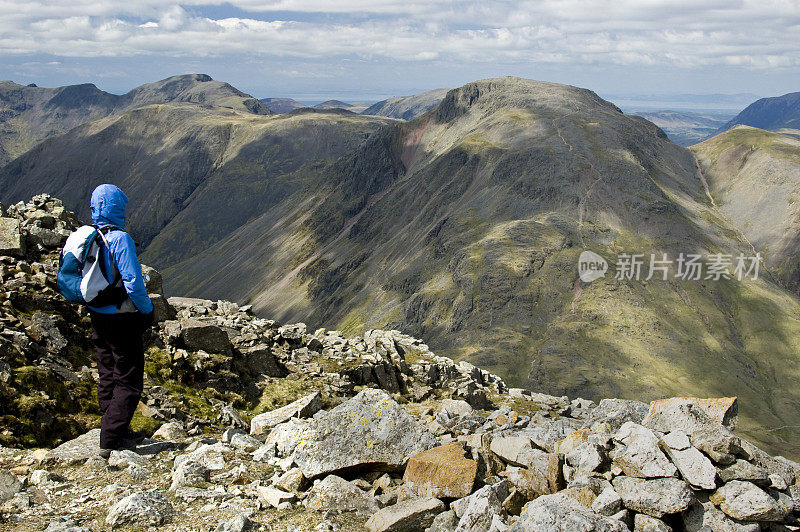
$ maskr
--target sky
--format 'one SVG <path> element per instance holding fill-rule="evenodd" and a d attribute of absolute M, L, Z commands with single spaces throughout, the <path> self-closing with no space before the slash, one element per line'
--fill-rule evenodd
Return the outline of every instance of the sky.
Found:
<path fill-rule="evenodd" d="M 737 106 L 758 96 L 773 96 L 800 90 L 800 0 L 461 0 L 366 0 L 190 0 L 180 3 L 153 0 L 0 0 L 0 78 L 50 87 L 88 82 L 119 95 L 140 84 L 183 73 L 205 73 L 258 97 L 293 97 L 306 103 L 334 98 L 350 101 L 372 101 L 443 87 L 456 87 L 481 78 L 510 75 L 582 86 L 616 100 L 669 101 L 677 94 L 723 94 L 707 106 Z"/>

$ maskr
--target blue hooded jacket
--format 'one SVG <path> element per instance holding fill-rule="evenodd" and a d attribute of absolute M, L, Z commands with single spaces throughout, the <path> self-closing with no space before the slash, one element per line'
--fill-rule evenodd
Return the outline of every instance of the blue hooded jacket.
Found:
<path fill-rule="evenodd" d="M 129 199 L 117 186 L 109 184 L 101 184 L 93 192 L 91 198 L 91 211 L 93 223 L 99 227 L 111 225 L 115 226 L 121 230 L 114 229 L 105 234 L 105 238 L 108 243 L 109 249 L 102 245 L 101 252 L 103 270 L 109 281 L 113 282 L 114 263 L 121 276 L 127 293 L 131 301 L 138 311 L 145 315 L 153 312 L 153 305 L 147 294 L 141 267 L 136 255 L 134 240 L 124 231 L 125 221 L 125 209 Z M 103 314 L 115 314 L 120 311 L 115 304 L 101 307 L 89 307 L 92 311 Z"/>

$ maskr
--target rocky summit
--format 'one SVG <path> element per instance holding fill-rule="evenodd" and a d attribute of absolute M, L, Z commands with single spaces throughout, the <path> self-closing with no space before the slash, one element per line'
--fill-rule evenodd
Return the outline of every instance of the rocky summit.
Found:
<path fill-rule="evenodd" d="M 800 464 L 762 450 L 736 433 L 738 399 L 678 397 L 648 403 L 610 398 L 598 402 L 509 387 L 498 377 L 471 364 L 435 355 L 424 342 L 397 331 L 368 330 L 356 338 L 323 328 L 310 332 L 303 323 L 282 324 L 252 315 L 250 307 L 224 301 L 162 296 L 158 272 L 146 267 L 158 322 L 147 334 L 146 390 L 133 424 L 149 436 L 133 450 L 114 451 L 107 461 L 98 456 L 99 429 L 95 396 L 96 376 L 88 343 L 88 316 L 59 297 L 54 284 L 60 246 L 79 221 L 56 199 L 44 195 L 0 210 L 0 420 L 0 530 L 70 531 L 164 529 L 234 531 L 254 530 L 485 531 L 716 531 L 799 530 Z"/>

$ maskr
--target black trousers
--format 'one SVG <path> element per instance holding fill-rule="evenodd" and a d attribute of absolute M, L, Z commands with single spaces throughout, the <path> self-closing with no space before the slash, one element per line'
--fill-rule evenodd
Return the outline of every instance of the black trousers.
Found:
<path fill-rule="evenodd" d="M 99 377 L 98 396 L 101 420 L 100 448 L 113 449 L 118 447 L 128 428 L 143 391 L 144 353 L 142 336 L 144 331 L 142 316 L 138 313 L 128 313 L 108 315 L 91 312 L 91 319 L 93 328 L 92 341 L 95 348 Z"/>

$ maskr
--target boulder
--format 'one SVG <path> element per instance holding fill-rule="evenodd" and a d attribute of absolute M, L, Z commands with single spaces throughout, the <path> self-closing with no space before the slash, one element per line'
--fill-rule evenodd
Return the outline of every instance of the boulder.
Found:
<path fill-rule="evenodd" d="M 44 532 L 92 532 L 90 528 L 78 525 L 77 521 L 71 520 L 59 520 L 51 521 L 45 529 Z"/>
<path fill-rule="evenodd" d="M 532 499 L 536 496 L 555 493 L 564 488 L 563 463 L 561 456 L 555 453 L 548 453 L 535 449 L 529 455 L 525 468 L 510 467 L 507 469 L 508 479 L 526 498 Z"/>
<path fill-rule="evenodd" d="M 100 428 L 90 431 L 72 440 L 66 442 L 47 452 L 44 459 L 45 462 L 56 462 L 71 463 L 82 462 L 91 457 L 95 457 L 99 455 Z"/>
<path fill-rule="evenodd" d="M 295 461 L 306 478 L 312 479 L 327 474 L 368 464 L 377 469 L 400 470 L 410 456 L 429 449 L 436 445 L 436 439 L 383 390 L 365 389 L 354 397 L 327 412 L 316 415 L 309 427 L 309 435 L 298 444 L 294 454 Z"/>
<path fill-rule="evenodd" d="M 279 363 L 276 358 L 272 353 L 270 347 L 266 344 L 258 344 L 258 345 L 240 350 L 248 367 L 255 373 L 272 377 L 282 377 L 286 376 L 287 372 Z"/>
<path fill-rule="evenodd" d="M 195 487 L 201 485 L 209 480 L 209 471 L 207 467 L 198 461 L 190 459 L 179 463 L 173 468 L 172 477 L 172 483 L 169 490 L 174 491 L 185 486 Z"/>
<path fill-rule="evenodd" d="M 193 319 L 185 319 L 180 321 L 180 337 L 185 347 L 189 351 L 204 351 L 209 353 L 228 354 L 231 352 L 231 343 L 229 337 L 220 327 Z"/>
<path fill-rule="evenodd" d="M 414 455 L 408 461 L 404 475 L 403 480 L 413 492 L 422 497 L 453 498 L 465 497 L 471 493 L 476 477 L 478 464 L 473 460 L 464 457 L 464 449 L 461 443 L 453 442 Z"/>
<path fill-rule="evenodd" d="M 751 521 L 779 521 L 785 518 L 791 510 L 791 506 L 787 508 L 787 501 L 782 501 L 777 497 L 772 496 L 751 482 L 734 480 L 727 483 L 713 493 L 710 497 L 710 501 L 717 506 L 727 515 L 735 519 Z"/>
<path fill-rule="evenodd" d="M 21 231 L 19 221 L 15 218 L 0 217 L 0 255 L 8 255 L 16 257 L 24 257 L 26 249 L 24 235 Z"/>
<path fill-rule="evenodd" d="M 154 295 L 164 296 L 162 276 L 158 270 L 149 266 L 142 264 L 142 272 L 146 280 L 145 286 L 147 292 L 151 297 Z"/>
<path fill-rule="evenodd" d="M 440 499 L 425 497 L 423 498 L 410 499 L 382 509 L 372 515 L 365 525 L 370 532 L 407 532 L 424 530 L 432 524 L 436 515 L 445 510 L 445 505 Z"/>
<path fill-rule="evenodd" d="M 167 422 L 160 426 L 153 434 L 153 439 L 157 439 L 165 441 L 171 441 L 180 442 L 184 440 L 188 437 L 185 429 L 182 423 L 178 422 Z"/>
<path fill-rule="evenodd" d="M 22 488 L 22 484 L 15 475 L 4 469 L 0 469 L 0 504 L 1 504 L 13 498 Z"/>
<path fill-rule="evenodd" d="M 580 428 L 581 422 L 567 418 L 552 419 L 548 418 L 544 418 L 513 434 L 529 437 L 534 445 L 548 452 L 555 452 L 557 445 L 571 433 Z"/>
<path fill-rule="evenodd" d="M 224 520 L 219 523 L 214 532 L 244 532 L 258 529 L 259 525 L 244 515 L 239 515 L 230 519 Z"/>
<path fill-rule="evenodd" d="M 459 500 L 455 510 L 460 519 L 455 531 L 460 532 L 483 532 L 491 529 L 496 517 L 500 516 L 505 513 L 501 503 L 508 495 L 508 489 L 505 485 L 501 487 L 490 485 L 482 488 L 465 498 Z"/>
<path fill-rule="evenodd" d="M 152 491 L 137 491 L 125 497 L 113 505 L 108 512 L 105 522 L 112 527 L 123 526 L 159 526 L 171 521 L 175 513 L 171 503 L 161 492 L 154 490 Z"/>
<path fill-rule="evenodd" d="M 566 461 L 569 465 L 577 470 L 590 472 L 594 471 L 598 471 L 608 462 L 604 447 L 593 442 L 586 441 L 575 448 L 565 457 Z"/>
<path fill-rule="evenodd" d="M 472 414 L 474 410 L 470 404 L 463 400 L 451 399 L 448 398 L 443 400 L 441 404 L 441 411 L 446 412 L 449 417 L 453 418 Z"/>
<path fill-rule="evenodd" d="M 319 511 L 327 511 L 331 510 L 343 512 L 352 511 L 358 514 L 372 514 L 378 511 L 379 507 L 375 498 L 362 490 L 352 483 L 336 475 L 329 475 L 322 480 L 315 483 L 304 502 L 306 508 Z"/>
<path fill-rule="evenodd" d="M 661 520 L 644 514 L 636 514 L 634 517 L 634 532 L 672 532 L 672 528 Z"/>
<path fill-rule="evenodd" d="M 681 517 L 683 528 L 686 532 L 707 532 L 711 531 L 730 532 L 760 532 L 761 526 L 757 523 L 748 523 L 735 520 L 728 517 L 725 513 L 718 509 L 708 500 L 708 496 L 704 494 L 699 494 L 697 499 Z"/>
<path fill-rule="evenodd" d="M 300 469 L 295 467 L 288 470 L 275 481 L 274 486 L 282 490 L 289 492 L 297 492 L 303 489 L 307 482 Z"/>
<path fill-rule="evenodd" d="M 517 466 L 525 466 L 520 460 L 526 452 L 532 450 L 532 444 L 530 438 L 523 436 L 508 436 L 506 437 L 497 437 L 493 438 L 490 444 L 490 450 L 499 457 L 509 464 Z"/>
<path fill-rule="evenodd" d="M 622 446 L 616 448 L 612 456 L 613 461 L 630 477 L 645 478 L 668 477 L 675 475 L 677 471 L 675 467 L 664 454 L 659 447 L 659 439 L 651 430 L 633 422 L 626 422 L 620 427 L 613 439 Z"/>
<path fill-rule="evenodd" d="M 625 507 L 631 510 L 649 515 L 653 517 L 661 518 L 666 515 L 678 513 L 687 509 L 694 499 L 693 493 L 686 482 L 675 478 L 664 478 L 644 479 L 625 476 L 613 478 L 612 485 L 621 498 Z"/>
<path fill-rule="evenodd" d="M 254 416 L 251 421 L 250 430 L 250 435 L 259 435 L 267 433 L 274 427 L 287 421 L 292 418 L 307 418 L 312 416 L 322 408 L 321 395 L 319 392 L 313 392 L 283 407 Z"/>
<path fill-rule="evenodd" d="M 290 503 L 296 500 L 296 495 L 270 486 L 258 486 L 257 489 L 259 501 L 275 508 L 279 508 L 284 503 Z"/>
<path fill-rule="evenodd" d="M 709 398 L 681 397 L 674 397 L 651 402 L 649 410 L 642 423 L 646 425 L 646 420 L 657 413 L 671 408 L 677 405 L 691 405 L 697 408 L 703 412 L 712 420 L 729 428 L 734 429 L 736 425 L 738 413 L 738 402 L 737 397 Z"/>
<path fill-rule="evenodd" d="M 719 468 L 718 472 L 720 479 L 724 482 L 728 482 L 734 480 L 749 481 L 758 484 L 766 484 L 770 482 L 768 473 L 763 469 L 744 460 L 739 459 L 732 464 Z"/>
<path fill-rule="evenodd" d="M 622 499 L 611 486 L 607 486 L 596 497 L 591 506 L 592 510 L 602 515 L 609 516 L 613 515 L 622 510 Z"/>
<path fill-rule="evenodd" d="M 625 532 L 629 531 L 628 527 L 618 520 L 598 514 L 580 503 L 565 493 L 557 493 L 539 497 L 528 504 L 516 522 L 511 528 L 511 532 L 572 532 L 578 530 L 585 532 Z"/>
<path fill-rule="evenodd" d="M 688 436 L 679 431 L 674 431 L 662 439 L 660 443 L 661 448 L 666 452 L 672 462 L 677 468 L 684 480 L 694 487 L 711 490 L 716 488 L 716 481 L 717 471 L 711 461 L 700 451 L 690 445 Z"/>
<path fill-rule="evenodd" d="M 649 405 L 639 401 L 619 399 L 603 399 L 591 412 L 584 421 L 582 428 L 597 428 L 602 425 L 605 425 L 605 432 L 613 433 L 619 430 L 622 425 L 627 422 L 641 423 L 649 410 Z"/>
<path fill-rule="evenodd" d="M 160 323 L 175 319 L 177 315 L 176 311 L 168 302 L 163 295 L 155 294 L 150 294 L 150 298 L 154 308 L 153 318 L 156 323 Z"/>

